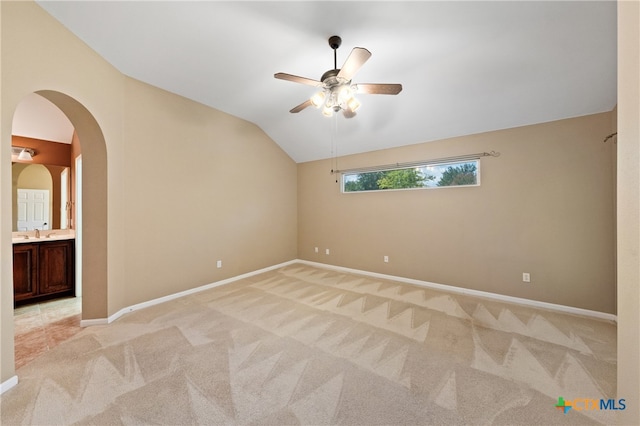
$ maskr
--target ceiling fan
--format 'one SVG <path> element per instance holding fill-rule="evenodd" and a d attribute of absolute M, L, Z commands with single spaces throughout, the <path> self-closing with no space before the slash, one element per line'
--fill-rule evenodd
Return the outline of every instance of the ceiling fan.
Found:
<path fill-rule="evenodd" d="M 371 53 L 366 48 L 354 47 L 341 69 L 337 69 L 337 50 L 343 42 L 339 36 L 334 35 L 328 39 L 329 45 L 334 50 L 334 68 L 325 72 L 319 80 L 311 79 L 285 73 L 275 73 L 275 78 L 308 85 L 320 88 L 320 90 L 309 99 L 290 110 L 291 113 L 297 113 L 310 106 L 321 108 L 324 116 L 331 116 L 335 112 L 342 110 L 345 117 L 349 118 L 353 117 L 360 104 L 354 95 L 358 93 L 367 94 L 376 94 L 397 95 L 402 89 L 402 84 L 352 84 L 353 77 L 370 57 Z"/>

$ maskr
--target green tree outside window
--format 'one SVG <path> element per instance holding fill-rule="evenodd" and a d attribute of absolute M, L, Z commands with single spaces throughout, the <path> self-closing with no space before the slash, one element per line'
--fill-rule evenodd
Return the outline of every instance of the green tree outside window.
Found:
<path fill-rule="evenodd" d="M 440 187 L 478 185 L 478 160 L 464 162 L 441 164 L 426 164 L 415 167 L 347 174 L 343 175 L 343 192 L 377 191 L 385 190 Z"/>

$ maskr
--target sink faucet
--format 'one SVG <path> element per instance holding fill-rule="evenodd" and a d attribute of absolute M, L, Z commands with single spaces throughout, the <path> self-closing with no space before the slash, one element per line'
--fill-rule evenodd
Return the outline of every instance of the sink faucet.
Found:
<path fill-rule="evenodd" d="M 35 238 L 40 238 L 40 233 L 39 229 L 35 228 L 34 227 L 35 231 Z"/>

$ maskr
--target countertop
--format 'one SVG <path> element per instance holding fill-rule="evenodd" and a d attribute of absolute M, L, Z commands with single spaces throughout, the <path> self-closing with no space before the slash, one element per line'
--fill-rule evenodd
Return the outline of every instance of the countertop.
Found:
<path fill-rule="evenodd" d="M 71 232 L 64 230 L 66 231 L 55 232 L 57 231 L 40 231 L 40 237 L 36 238 L 32 231 L 24 232 L 13 232 L 12 244 L 33 243 L 64 240 L 75 239 L 75 233 Z M 29 237 L 25 237 L 26 234 Z"/>

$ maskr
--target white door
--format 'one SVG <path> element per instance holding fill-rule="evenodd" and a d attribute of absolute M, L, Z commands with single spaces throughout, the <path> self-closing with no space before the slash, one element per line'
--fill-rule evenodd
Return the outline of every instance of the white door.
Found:
<path fill-rule="evenodd" d="M 18 231 L 25 231 L 37 229 L 41 230 L 45 230 L 49 229 L 49 199 L 50 197 L 49 190 L 35 189 L 19 189 L 17 191 L 17 213 L 18 217 L 17 224 Z"/>

